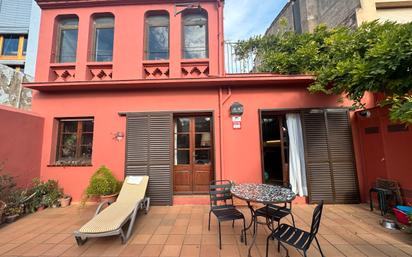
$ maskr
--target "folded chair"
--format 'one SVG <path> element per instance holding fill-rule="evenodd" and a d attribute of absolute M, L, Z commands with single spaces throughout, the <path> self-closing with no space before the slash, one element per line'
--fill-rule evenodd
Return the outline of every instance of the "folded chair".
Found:
<path fill-rule="evenodd" d="M 306 253 L 314 239 L 315 239 L 319 250 L 322 257 L 324 256 L 317 238 L 316 236 L 318 232 L 321 220 L 322 213 L 323 207 L 323 201 L 321 201 L 316 207 L 313 214 L 312 222 L 310 232 L 307 232 L 289 225 L 287 224 L 282 224 L 268 236 L 266 246 L 266 257 L 268 257 L 269 240 L 278 240 L 278 253 L 281 245 L 286 251 L 288 257 L 289 255 L 288 249 L 282 244 L 288 244 L 288 245 L 302 251 L 305 257 L 308 255 Z"/>
<path fill-rule="evenodd" d="M 74 232 L 74 234 L 76 241 L 79 246 L 84 244 L 88 238 L 97 237 L 102 237 L 119 235 L 123 244 L 128 240 L 131 234 L 137 213 L 139 209 L 145 209 L 145 213 L 148 212 L 150 204 L 150 198 L 146 197 L 145 196 L 149 178 L 148 176 L 128 176 L 125 180 L 116 202 L 112 203 L 105 201 L 99 205 L 93 218 L 77 231 Z M 123 227 L 128 221 L 129 223 L 126 234 L 124 233 Z M 106 205 L 109 205 L 104 209 L 102 208 Z"/>

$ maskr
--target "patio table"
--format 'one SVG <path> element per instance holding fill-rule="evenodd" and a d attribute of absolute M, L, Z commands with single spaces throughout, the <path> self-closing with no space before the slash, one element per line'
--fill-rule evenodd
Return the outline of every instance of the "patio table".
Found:
<path fill-rule="evenodd" d="M 267 206 L 270 204 L 275 204 L 286 203 L 291 201 L 297 196 L 291 189 L 279 186 L 266 184 L 262 184 L 245 183 L 231 186 L 231 194 L 238 198 L 246 201 L 249 208 L 251 212 L 251 221 L 249 225 L 245 228 L 245 231 L 249 230 L 253 225 L 253 238 L 252 242 L 249 247 L 248 252 L 248 256 L 251 257 L 251 250 L 256 241 L 257 233 L 257 227 L 258 223 L 268 225 L 269 229 L 270 229 L 268 218 L 265 223 L 259 222 L 255 213 L 255 211 L 250 202 L 261 203 Z M 243 243 L 243 232 L 241 235 L 241 240 Z"/>

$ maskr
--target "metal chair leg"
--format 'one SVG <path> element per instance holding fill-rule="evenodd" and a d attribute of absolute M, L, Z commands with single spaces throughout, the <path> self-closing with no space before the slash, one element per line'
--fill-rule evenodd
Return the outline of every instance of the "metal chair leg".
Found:
<path fill-rule="evenodd" d="M 243 219 L 243 224 L 244 230 L 243 228 L 244 236 L 244 241 L 245 245 L 247 245 L 247 241 L 246 230 L 246 221 L 244 217 Z"/>
<path fill-rule="evenodd" d="M 221 247 L 221 224 L 219 220 L 218 224 L 218 228 L 219 238 L 219 249 L 223 249 Z"/>
<path fill-rule="evenodd" d="M 234 221 L 233 219 L 232 224 L 232 228 L 234 228 L 235 219 Z"/>
<path fill-rule="evenodd" d="M 294 217 L 292 213 L 290 214 L 292 218 L 293 227 L 296 228 L 295 223 Z"/>
<path fill-rule="evenodd" d="M 208 230 L 210 231 L 211 217 L 211 209 L 209 212 L 208 226 Z"/>
<path fill-rule="evenodd" d="M 269 241 L 272 235 L 271 233 L 267 238 L 266 243 L 266 257 L 268 257 L 268 251 L 269 245 Z"/>
<path fill-rule="evenodd" d="M 316 236 L 315 235 L 315 240 L 317 244 L 322 257 L 324 257 L 324 255 L 321 249 L 320 245 Z"/>

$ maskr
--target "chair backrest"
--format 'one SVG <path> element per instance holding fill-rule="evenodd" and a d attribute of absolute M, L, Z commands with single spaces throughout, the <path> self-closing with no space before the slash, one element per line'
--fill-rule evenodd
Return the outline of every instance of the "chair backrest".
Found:
<path fill-rule="evenodd" d="M 311 227 L 310 233 L 311 235 L 311 240 L 315 237 L 318 232 L 321 220 L 321 218 L 323 210 L 323 201 L 321 201 L 316 207 L 314 210 L 313 215 Z"/>
<path fill-rule="evenodd" d="M 214 206 L 218 206 L 233 205 L 233 198 L 230 190 L 232 185 L 232 183 L 228 180 L 213 180 L 215 181 L 211 181 L 209 188 L 210 201 L 210 205 L 212 209 Z"/>
<path fill-rule="evenodd" d="M 133 204 L 133 205 L 144 198 L 148 184 L 149 178 L 148 176 L 141 176 L 141 178 L 137 178 L 140 176 L 135 176 L 135 179 L 140 180 L 140 183 L 136 184 L 134 184 L 131 177 L 134 177 L 132 176 L 127 176 L 124 181 L 120 192 L 116 202 L 121 203 L 126 203 Z M 130 182 L 129 178 L 131 178 Z"/>
<path fill-rule="evenodd" d="M 376 183 L 376 187 L 390 190 L 395 194 L 397 203 L 398 204 L 402 205 L 403 203 L 402 199 L 401 190 L 399 184 L 396 180 L 387 179 L 377 178 Z"/>

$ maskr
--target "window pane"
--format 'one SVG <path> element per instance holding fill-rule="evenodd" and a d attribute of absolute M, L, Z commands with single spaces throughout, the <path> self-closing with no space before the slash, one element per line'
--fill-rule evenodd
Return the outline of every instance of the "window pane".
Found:
<path fill-rule="evenodd" d="M 188 148 L 190 147 L 189 134 L 178 134 L 177 137 L 177 148 Z"/>
<path fill-rule="evenodd" d="M 198 148 L 210 147 L 211 145 L 211 134 L 209 133 L 202 133 L 200 134 L 196 134 L 196 138 L 195 147 Z"/>
<path fill-rule="evenodd" d="M 90 147 L 92 146 L 93 138 L 93 134 L 91 133 L 83 133 L 82 136 L 82 145 L 86 146 L 90 146 Z"/>
<path fill-rule="evenodd" d="M 169 28 L 165 26 L 163 27 L 157 26 L 159 27 L 151 26 L 148 29 L 148 48 L 147 59 L 151 60 L 168 59 L 169 57 Z"/>
<path fill-rule="evenodd" d="M 188 150 L 176 150 L 175 153 L 176 154 L 175 158 L 175 165 L 182 164 L 190 164 L 190 151 Z"/>
<path fill-rule="evenodd" d="M 64 159 L 74 159 L 76 155 L 77 135 L 75 134 L 64 134 L 62 138 L 61 157 Z"/>
<path fill-rule="evenodd" d="M 26 35 L 24 38 L 23 47 L 23 54 L 25 57 L 27 50 L 27 44 L 28 40 Z"/>
<path fill-rule="evenodd" d="M 78 122 L 76 121 L 66 121 L 62 122 L 63 124 L 63 132 L 66 133 L 76 133 L 77 131 Z"/>
<path fill-rule="evenodd" d="M 176 124 L 177 130 L 176 132 L 188 132 L 189 130 L 190 119 L 186 118 L 179 118 L 176 120 Z"/>
<path fill-rule="evenodd" d="M 196 117 L 195 120 L 195 126 L 196 132 L 210 132 L 210 124 L 211 118 L 209 117 Z"/>
<path fill-rule="evenodd" d="M 7 56 L 17 56 L 18 54 L 19 36 L 20 35 L 5 35 L 3 41 L 2 55 Z"/>
<path fill-rule="evenodd" d="M 68 62 L 74 62 L 76 61 L 77 41 L 78 36 L 78 32 L 77 28 L 75 29 L 62 29 L 61 32 L 61 39 L 60 45 L 59 60 L 61 63 Z"/>
<path fill-rule="evenodd" d="M 208 58 L 207 47 L 207 16 L 203 14 L 188 14 L 183 17 L 184 26 L 183 31 L 184 35 L 183 50 L 183 54 L 185 59 L 203 58 Z"/>
<path fill-rule="evenodd" d="M 94 122 L 92 121 L 83 121 L 83 132 L 93 132 L 93 130 Z"/>
<path fill-rule="evenodd" d="M 95 61 L 112 61 L 113 51 L 114 29 L 112 28 L 96 28 L 95 57 Z"/>
<path fill-rule="evenodd" d="M 195 153 L 195 163 L 198 164 L 210 164 L 210 150 L 196 150 Z"/>
<path fill-rule="evenodd" d="M 83 146 L 81 147 L 80 158 L 83 161 L 89 161 L 89 163 L 92 155 L 92 147 L 91 145 L 89 146 Z"/>

